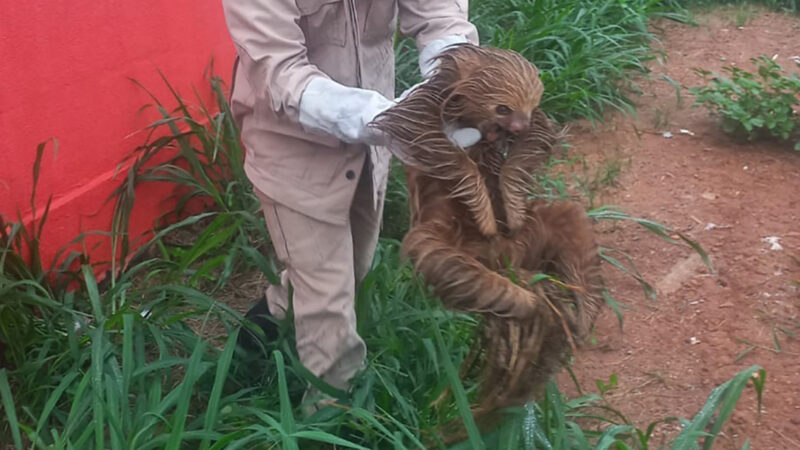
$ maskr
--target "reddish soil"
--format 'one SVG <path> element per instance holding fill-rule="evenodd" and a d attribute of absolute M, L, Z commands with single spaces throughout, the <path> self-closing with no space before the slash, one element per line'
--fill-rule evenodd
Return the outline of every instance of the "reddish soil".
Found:
<path fill-rule="evenodd" d="M 785 69 L 800 71 L 790 58 L 799 54 L 800 18 L 761 12 L 742 28 L 734 25 L 732 15 L 717 10 L 713 15 L 698 16 L 699 28 L 665 21 L 657 24 L 667 62 L 653 64 L 652 82 L 644 83 L 638 118 L 616 116 L 595 128 L 585 124 L 572 128 L 571 147 L 595 166 L 611 159 L 626 161 L 615 185 L 595 203 L 617 205 L 633 215 L 666 223 L 700 243 L 709 253 L 715 270 L 710 272 L 690 249 L 668 244 L 635 224 L 601 225 L 600 244 L 629 253 L 646 279 L 652 282 L 660 294 L 655 301 L 647 300 L 637 282 L 609 266 L 605 268 L 611 295 L 632 309 L 624 311 L 624 328 L 621 332 L 615 315 L 607 308 L 596 325 L 596 342 L 577 354 L 574 370 L 585 392 L 596 393 L 595 380 L 606 380 L 616 372 L 619 384 L 605 395 L 605 401 L 641 427 L 661 418 L 676 416 L 690 418 L 697 413 L 712 389 L 753 364 L 766 368 L 767 379 L 760 418 L 753 388 L 747 390 L 715 448 L 741 448 L 749 438 L 753 449 L 800 449 L 800 340 L 791 336 L 800 333 L 800 261 L 800 171 L 800 153 L 773 143 L 738 143 L 723 134 L 704 109 L 692 108 L 693 98 L 684 88 L 680 105 L 673 86 L 659 78 L 665 74 L 686 87 L 704 84 L 693 68 L 717 71 L 727 64 L 750 68 L 749 58 L 764 54 L 776 59 Z M 677 423 L 658 427 L 655 444 L 677 433 Z M 561 374 L 560 383 L 571 395 L 577 393 L 567 374 Z M 778 237 L 781 249 L 772 249 L 766 237 Z M 663 131 L 673 132 L 670 140 L 662 135 Z M 695 135 L 681 134 L 680 129 L 688 129 Z"/>

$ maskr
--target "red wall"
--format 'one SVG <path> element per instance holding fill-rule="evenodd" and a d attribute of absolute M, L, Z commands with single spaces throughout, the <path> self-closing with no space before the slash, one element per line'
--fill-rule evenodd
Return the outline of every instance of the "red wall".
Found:
<path fill-rule="evenodd" d="M 145 139 L 143 133 L 132 134 L 154 120 L 153 111 L 139 113 L 139 109 L 151 100 L 129 78 L 137 79 L 165 101 L 170 97 L 157 73 L 159 68 L 187 100 L 196 101 L 191 86 L 211 98 L 204 70 L 213 57 L 215 72 L 228 81 L 234 56 L 219 0 L 102 0 L 0 0 L 0 176 L 0 214 L 15 219 L 18 209 L 29 222 L 33 164 L 37 144 L 50 138 L 59 140 L 58 154 L 48 151 L 43 161 L 37 196 L 40 207 L 52 193 L 54 201 L 42 244 L 46 262 L 58 249 L 83 232 L 110 229 L 111 204 L 103 206 L 107 197 L 120 181 L 112 178 L 119 162 Z M 139 191 L 132 230 L 138 233 L 148 230 L 165 207 L 161 202 L 167 193 L 164 186 Z M 108 257 L 107 247 L 92 251 L 95 260 Z"/>

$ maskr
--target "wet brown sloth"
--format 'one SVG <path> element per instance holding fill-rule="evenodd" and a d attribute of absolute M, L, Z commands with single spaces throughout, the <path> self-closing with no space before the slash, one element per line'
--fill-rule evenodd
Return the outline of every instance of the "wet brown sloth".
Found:
<path fill-rule="evenodd" d="M 599 257 L 590 220 L 580 205 L 567 202 L 549 203 L 527 199 L 537 170 L 543 167 L 560 135 L 538 107 L 543 90 L 536 67 L 515 52 L 464 44 L 447 49 L 440 57 L 436 74 L 372 123 L 394 139 L 393 151 L 406 165 L 412 227 L 403 240 L 403 251 L 449 309 L 483 314 L 483 331 L 475 357 L 462 365 L 462 375 L 478 360 L 482 369 L 480 399 L 472 412 L 481 425 L 490 425 L 497 417 L 493 412 L 502 407 L 519 406 L 531 400 L 547 380 L 562 365 L 570 350 L 587 335 L 603 301 Z M 448 138 L 452 130 L 471 126 L 481 131 L 480 141 L 463 149 Z"/>

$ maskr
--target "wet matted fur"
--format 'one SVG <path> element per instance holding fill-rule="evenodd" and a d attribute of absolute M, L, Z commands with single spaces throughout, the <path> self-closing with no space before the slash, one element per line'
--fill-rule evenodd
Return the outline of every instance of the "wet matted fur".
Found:
<path fill-rule="evenodd" d="M 537 170 L 543 167 L 560 137 L 544 113 L 537 109 L 543 89 L 536 67 L 515 52 L 464 44 L 450 48 L 440 56 L 437 70 L 430 80 L 375 120 L 373 125 L 394 139 L 393 151 L 406 165 L 412 227 L 403 240 L 403 251 L 448 309 L 483 314 L 482 333 L 475 359 L 465 361 L 462 372 L 477 361 L 482 371 L 479 400 L 472 412 L 481 427 L 493 424 L 498 408 L 521 405 L 533 400 L 549 377 L 563 366 L 566 355 L 587 336 L 603 302 L 599 255 L 591 223 L 581 206 L 570 202 L 549 203 L 527 199 Z M 466 150 L 452 144 L 445 130 L 467 126 L 479 128 L 484 138 Z M 526 121 L 521 130 L 518 120 Z"/>

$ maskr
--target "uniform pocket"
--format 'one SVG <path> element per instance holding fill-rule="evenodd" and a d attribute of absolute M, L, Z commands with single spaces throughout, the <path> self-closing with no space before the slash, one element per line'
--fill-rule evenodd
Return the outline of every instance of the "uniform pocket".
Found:
<path fill-rule="evenodd" d="M 335 184 L 335 177 L 343 173 L 343 169 L 347 161 L 347 156 L 346 151 L 342 148 L 334 149 L 323 147 L 318 147 L 314 151 L 305 168 L 303 188 L 310 192 L 318 194 L 322 194 L 331 190 L 333 184 Z"/>
<path fill-rule="evenodd" d="M 300 25 L 305 35 L 307 47 L 311 48 L 326 44 L 330 45 L 345 46 L 346 40 L 346 14 L 344 0 L 295 0 L 301 14 Z"/>

